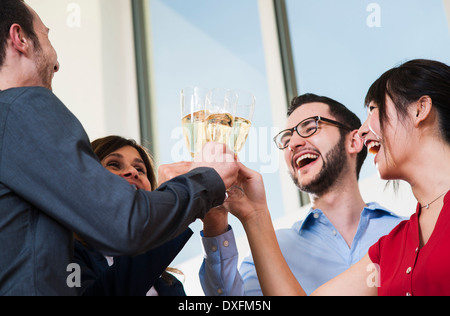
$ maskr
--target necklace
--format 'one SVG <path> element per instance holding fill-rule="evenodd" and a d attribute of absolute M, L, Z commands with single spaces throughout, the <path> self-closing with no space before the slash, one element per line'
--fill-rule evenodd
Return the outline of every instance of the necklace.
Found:
<path fill-rule="evenodd" d="M 424 206 L 421 207 L 421 209 L 424 208 L 429 209 L 429 206 L 436 201 L 446 193 L 449 191 L 445 191 L 445 192 L 441 194 L 436 198 L 435 199 Z"/>

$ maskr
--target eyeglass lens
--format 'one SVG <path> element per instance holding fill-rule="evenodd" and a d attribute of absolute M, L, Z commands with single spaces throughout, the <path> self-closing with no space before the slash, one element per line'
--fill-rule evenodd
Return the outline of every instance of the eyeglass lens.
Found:
<path fill-rule="evenodd" d="M 311 118 L 298 124 L 295 129 L 297 132 L 301 137 L 308 137 L 314 134 L 317 130 L 317 121 L 315 118 Z M 288 130 L 280 134 L 277 138 L 277 145 L 281 148 L 286 148 L 288 145 L 293 134 L 293 130 Z"/>
<path fill-rule="evenodd" d="M 306 137 L 310 136 L 316 132 L 318 126 L 317 125 L 317 119 L 310 119 L 300 123 L 297 127 L 297 131 L 301 137 Z"/>

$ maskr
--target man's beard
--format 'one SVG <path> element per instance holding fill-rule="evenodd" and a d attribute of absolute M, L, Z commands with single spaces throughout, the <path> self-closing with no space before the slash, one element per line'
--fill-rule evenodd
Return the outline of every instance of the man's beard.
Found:
<path fill-rule="evenodd" d="M 291 173 L 291 176 L 294 182 L 301 191 L 319 196 L 320 196 L 329 191 L 336 183 L 342 173 L 347 167 L 347 159 L 345 147 L 345 137 L 341 136 L 339 141 L 328 153 L 323 160 L 323 166 L 318 175 L 307 184 L 301 184 L 296 173 Z"/>
<path fill-rule="evenodd" d="M 52 82 L 54 71 L 54 67 L 50 65 L 48 58 L 45 56 L 41 48 L 40 47 L 36 49 L 36 62 L 37 74 L 42 86 L 50 90 L 52 90 Z"/>

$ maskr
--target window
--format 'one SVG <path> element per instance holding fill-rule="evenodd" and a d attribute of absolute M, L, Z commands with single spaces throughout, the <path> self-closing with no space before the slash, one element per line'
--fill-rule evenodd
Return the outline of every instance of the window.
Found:
<path fill-rule="evenodd" d="M 258 0 L 149 0 L 151 38 L 151 71 L 154 103 L 152 111 L 157 119 L 151 122 L 157 126 L 153 130 L 158 132 L 153 141 L 157 143 L 156 150 L 160 163 L 170 163 L 183 160 L 190 160 L 182 135 L 180 105 L 180 90 L 187 86 L 199 86 L 213 88 L 233 88 L 251 91 L 257 98 L 252 129 L 246 144 L 239 157 L 247 166 L 259 172 L 263 175 L 267 190 L 268 200 L 272 214 L 275 219 L 284 215 L 279 167 L 281 162 L 279 151 L 272 142 L 272 138 L 279 129 L 275 129 L 272 117 L 266 66 L 258 4 Z M 198 236 L 194 236 L 176 260 L 176 263 L 190 259 L 193 255 L 201 256 L 201 247 Z M 230 215 L 230 222 L 237 237 L 243 236 L 246 241 L 241 224 Z M 201 222 L 191 225 L 198 235 L 202 227 Z M 285 117 L 286 104 L 280 104 L 280 109 Z M 199 265 L 193 269 L 196 276 Z"/>

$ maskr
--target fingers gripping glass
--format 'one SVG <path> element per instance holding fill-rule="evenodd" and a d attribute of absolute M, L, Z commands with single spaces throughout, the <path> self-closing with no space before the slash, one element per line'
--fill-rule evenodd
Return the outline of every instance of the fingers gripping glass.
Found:
<path fill-rule="evenodd" d="M 321 121 L 335 126 L 341 128 L 351 131 L 352 129 L 336 121 L 318 116 L 308 118 L 302 121 L 296 126 L 293 128 L 284 130 L 274 137 L 274 141 L 277 147 L 282 150 L 288 147 L 292 136 L 295 130 L 299 136 L 303 138 L 307 138 L 311 136 L 316 133 L 319 127 L 319 121 Z"/>

